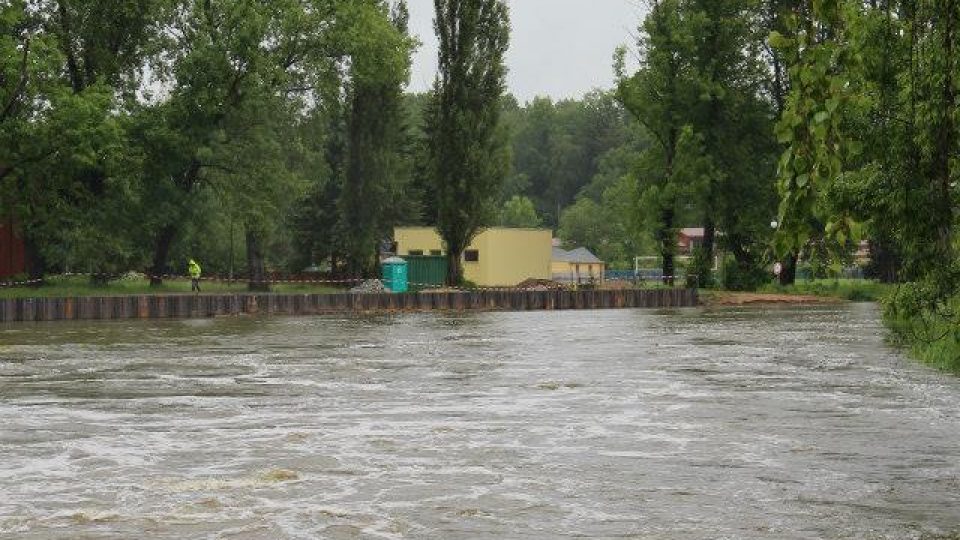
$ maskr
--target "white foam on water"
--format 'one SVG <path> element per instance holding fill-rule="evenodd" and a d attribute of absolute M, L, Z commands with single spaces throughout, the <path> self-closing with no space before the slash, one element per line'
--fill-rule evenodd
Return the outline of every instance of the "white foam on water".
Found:
<path fill-rule="evenodd" d="M 632 311 L 405 315 L 385 318 L 219 319 L 198 324 L 63 325 L 78 331 L 51 340 L 43 331 L 16 330 L 0 371 L 9 399 L 1 401 L 0 489 L 11 502 L 0 505 L 0 533 L 55 538 L 68 534 L 90 538 L 544 538 L 826 538 L 825 519 L 838 537 L 857 538 L 866 529 L 880 538 L 908 538 L 918 530 L 946 530 L 960 522 L 960 466 L 954 458 L 960 439 L 960 383 L 904 361 L 883 344 L 875 312 L 840 306 L 795 312 L 753 310 L 657 312 Z"/>

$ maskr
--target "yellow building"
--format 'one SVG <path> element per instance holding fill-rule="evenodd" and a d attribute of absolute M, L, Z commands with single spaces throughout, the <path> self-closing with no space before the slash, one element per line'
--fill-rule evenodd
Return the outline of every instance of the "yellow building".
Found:
<path fill-rule="evenodd" d="M 514 286 L 528 279 L 550 279 L 551 267 L 552 234 L 550 230 L 541 229 L 488 228 L 479 233 L 463 254 L 464 279 L 481 286 Z M 397 255 L 446 255 L 443 243 L 435 229 L 428 227 L 397 227 L 394 232 Z"/>
<path fill-rule="evenodd" d="M 604 279 L 605 263 L 584 247 L 568 251 L 558 247 L 553 247 L 552 254 L 551 272 L 553 280 L 572 283 L 587 283 L 591 282 L 602 283 Z"/>

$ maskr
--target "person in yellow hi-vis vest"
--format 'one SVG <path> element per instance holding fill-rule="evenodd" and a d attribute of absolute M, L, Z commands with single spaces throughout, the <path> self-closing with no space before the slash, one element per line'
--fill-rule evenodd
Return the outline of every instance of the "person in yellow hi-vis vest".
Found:
<path fill-rule="evenodd" d="M 188 266 L 188 270 L 191 278 L 191 291 L 200 292 L 200 286 L 199 282 L 201 274 L 201 268 L 199 264 L 194 260 L 190 258 Z"/>

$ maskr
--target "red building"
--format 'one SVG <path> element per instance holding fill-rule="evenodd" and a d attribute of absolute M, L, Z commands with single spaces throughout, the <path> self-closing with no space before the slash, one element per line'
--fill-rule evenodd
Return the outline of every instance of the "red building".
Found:
<path fill-rule="evenodd" d="M 678 240 L 677 244 L 678 250 L 678 254 L 683 255 L 691 255 L 695 249 L 702 247 L 705 235 L 705 228 L 682 228 L 678 233 Z"/>
<path fill-rule="evenodd" d="M 0 280 L 9 277 L 26 272 L 25 257 L 25 247 L 23 239 L 16 232 L 13 221 L 10 217 L 4 220 L 0 220 Z"/>

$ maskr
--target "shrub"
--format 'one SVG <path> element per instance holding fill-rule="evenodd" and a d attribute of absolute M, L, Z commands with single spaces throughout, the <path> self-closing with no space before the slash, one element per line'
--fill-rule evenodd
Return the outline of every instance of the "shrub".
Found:
<path fill-rule="evenodd" d="M 733 291 L 753 291 L 757 289 L 762 285 L 770 281 L 771 276 L 759 263 L 745 264 L 738 261 L 733 257 L 729 256 L 723 260 L 723 269 L 722 284 L 725 289 Z"/>
<path fill-rule="evenodd" d="M 712 271 L 712 262 L 706 252 L 700 248 L 696 248 L 690 261 L 686 269 L 686 285 L 690 288 L 710 288 L 714 285 Z"/>
<path fill-rule="evenodd" d="M 18 273 L 6 278 L 0 280 L 0 282 L 11 283 L 22 283 L 27 281 L 30 277 L 25 273 Z"/>
<path fill-rule="evenodd" d="M 903 284 L 884 301 L 884 319 L 892 331 L 895 343 L 908 348 L 915 357 L 926 363 L 941 369 L 960 372 L 960 295 L 945 296 L 940 285 L 934 282 Z"/>

